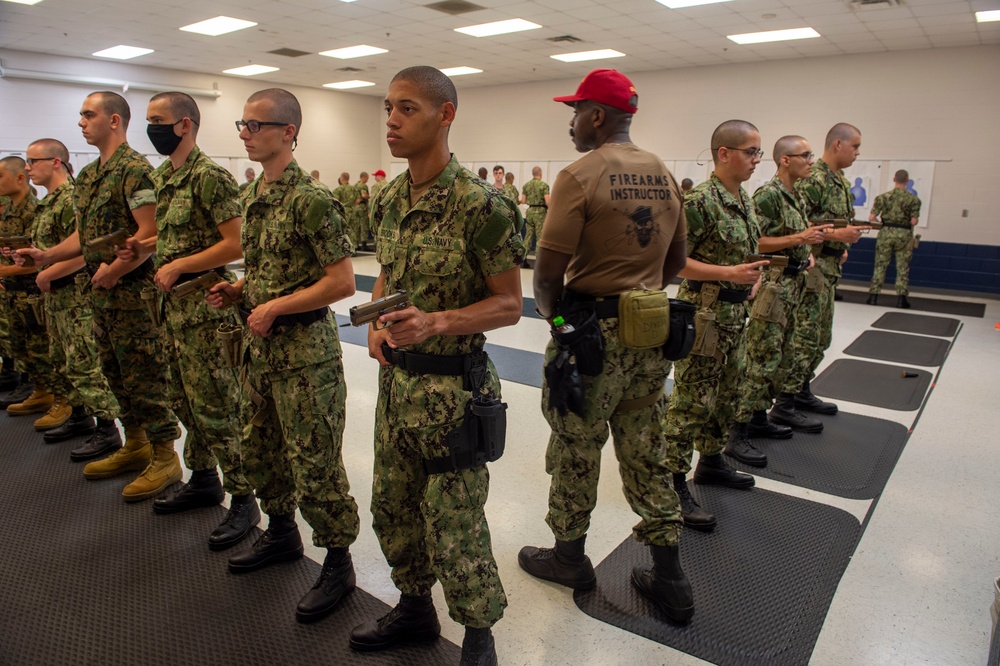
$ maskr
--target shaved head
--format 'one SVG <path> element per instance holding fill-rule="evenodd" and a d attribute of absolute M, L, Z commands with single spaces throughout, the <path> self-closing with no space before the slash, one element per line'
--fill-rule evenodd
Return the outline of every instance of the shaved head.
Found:
<path fill-rule="evenodd" d="M 796 135 L 788 135 L 780 138 L 776 143 L 773 149 L 772 158 L 777 165 L 782 157 L 795 154 L 800 143 L 806 141 L 806 138 Z"/>
<path fill-rule="evenodd" d="M 99 91 L 87 96 L 89 97 L 97 97 L 104 112 L 109 116 L 117 114 L 121 119 L 123 129 L 127 130 L 131 116 L 130 108 L 127 101 L 120 95 L 116 93 L 108 91 Z"/>
<path fill-rule="evenodd" d="M 150 102 L 166 101 L 169 109 L 175 120 L 180 120 L 186 117 L 190 119 L 196 126 L 200 126 L 200 111 L 194 99 L 186 93 L 172 91 L 157 94 L 150 99 Z"/>
<path fill-rule="evenodd" d="M 266 100 L 271 102 L 275 117 L 266 120 L 294 125 L 295 129 L 294 139 L 297 139 L 301 127 L 302 119 L 301 107 L 297 99 L 292 93 L 280 88 L 272 88 L 256 92 L 249 97 L 247 102 L 252 103 Z"/>
<path fill-rule="evenodd" d="M 711 148 L 713 156 L 713 161 L 718 162 L 718 149 L 724 147 L 738 147 L 744 142 L 754 133 L 759 133 L 758 129 L 750 122 L 735 119 L 726 121 L 719 125 L 712 134 L 711 141 Z"/>
<path fill-rule="evenodd" d="M 16 177 L 18 175 L 27 175 L 25 169 L 26 163 L 24 159 L 18 156 L 11 155 L 0 159 L 0 168 L 2 168 L 10 174 Z"/>
<path fill-rule="evenodd" d="M 536 166 L 532 168 L 532 176 L 536 178 L 540 178 L 542 175 L 542 171 L 540 167 Z"/>
<path fill-rule="evenodd" d="M 909 179 L 909 175 L 908 171 L 904 170 L 898 170 L 894 175 L 894 183 L 904 184 L 908 183 Z"/>
<path fill-rule="evenodd" d="M 63 166 L 71 176 L 73 172 L 73 168 L 70 162 L 70 156 L 67 148 L 61 141 L 50 138 L 44 138 L 35 141 L 29 144 L 29 148 L 34 147 L 41 151 L 44 157 L 53 158 L 59 158 Z"/>
<path fill-rule="evenodd" d="M 838 140 L 844 143 L 850 142 L 856 136 L 860 137 L 861 133 L 859 129 L 854 126 L 847 123 L 836 123 L 829 131 L 826 137 L 824 147 L 829 148 Z"/>
<path fill-rule="evenodd" d="M 436 68 L 428 66 L 414 66 L 403 69 L 394 76 L 390 84 L 397 81 L 406 81 L 416 86 L 427 98 L 433 105 L 439 107 L 449 101 L 456 109 L 458 105 L 457 91 L 451 79 Z"/>

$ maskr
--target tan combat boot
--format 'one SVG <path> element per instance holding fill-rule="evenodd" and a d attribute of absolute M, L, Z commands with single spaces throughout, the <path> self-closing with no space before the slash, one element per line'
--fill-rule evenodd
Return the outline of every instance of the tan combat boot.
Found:
<path fill-rule="evenodd" d="M 151 457 L 151 446 L 144 428 L 125 428 L 126 438 L 124 446 L 113 453 L 108 458 L 88 463 L 84 468 L 84 476 L 89 479 L 100 479 L 113 477 L 128 471 L 142 470 L 149 464 Z"/>
<path fill-rule="evenodd" d="M 46 412 L 54 404 L 55 396 L 46 389 L 42 388 L 36 388 L 30 396 L 22 402 L 7 406 L 7 413 L 12 416 Z"/>
<path fill-rule="evenodd" d="M 64 424 L 72 413 L 72 408 L 68 403 L 68 398 L 61 395 L 57 395 L 48 411 L 41 417 L 34 422 L 34 427 L 36 431 L 44 431 L 56 428 Z"/>
<path fill-rule="evenodd" d="M 172 441 L 158 442 L 152 445 L 152 457 L 147 467 L 135 480 L 124 488 L 122 494 L 125 502 L 132 502 L 144 500 L 155 496 L 172 484 L 181 481 L 183 475 L 181 466 Z"/>

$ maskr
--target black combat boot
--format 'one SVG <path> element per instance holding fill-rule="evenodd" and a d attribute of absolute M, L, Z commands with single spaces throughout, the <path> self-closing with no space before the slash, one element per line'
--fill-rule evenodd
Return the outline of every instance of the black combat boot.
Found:
<path fill-rule="evenodd" d="M 262 534 L 249 552 L 231 557 L 228 563 L 230 573 L 246 573 L 255 571 L 277 563 L 297 560 L 303 556 L 303 546 L 293 513 L 269 515 L 269 527 Z"/>
<path fill-rule="evenodd" d="M 5 392 L 12 391 L 17 388 L 21 381 L 21 374 L 14 369 L 14 360 L 8 357 L 4 357 L 2 365 L 2 370 L 0 370 L 0 392 Z"/>
<path fill-rule="evenodd" d="M 751 420 L 748 427 L 747 436 L 753 438 L 784 439 L 789 439 L 793 436 L 793 432 L 791 428 L 771 423 L 768 419 L 766 410 L 757 410 L 752 413 Z"/>
<path fill-rule="evenodd" d="M 433 641 L 440 635 L 440 626 L 430 593 L 422 596 L 401 595 L 399 603 L 387 614 L 377 620 L 371 620 L 357 626 L 352 630 L 349 642 L 351 648 L 360 651 L 375 651 L 385 649 L 397 644 Z"/>
<path fill-rule="evenodd" d="M 236 495 L 232 496 L 230 507 L 224 520 L 209 536 L 209 549 L 213 551 L 219 551 L 227 549 L 238 543 L 249 534 L 253 527 L 259 524 L 262 516 L 252 492 L 242 495 Z"/>
<path fill-rule="evenodd" d="M 329 548 L 319 577 L 313 587 L 299 602 L 296 611 L 296 619 L 301 623 L 310 623 L 328 616 L 356 586 L 356 579 L 351 556 L 347 548 Z"/>
<path fill-rule="evenodd" d="M 747 434 L 749 424 L 739 423 L 730 427 L 728 440 L 724 449 L 724 453 L 745 464 L 756 467 L 767 467 L 767 457 L 749 441 Z"/>
<path fill-rule="evenodd" d="M 774 406 L 771 410 L 769 418 L 776 423 L 788 426 L 796 431 L 810 433 L 818 433 L 823 431 L 824 425 L 820 420 L 811 417 L 796 409 L 794 396 L 789 393 L 783 393 L 778 396 Z"/>
<path fill-rule="evenodd" d="M 899 295 L 897 299 L 896 308 L 908 309 L 912 307 L 908 300 L 906 295 Z"/>
<path fill-rule="evenodd" d="M 678 545 L 660 546 L 650 545 L 649 549 L 653 560 L 653 567 L 649 569 L 634 567 L 632 573 L 632 582 L 639 592 L 656 604 L 670 620 L 683 624 L 688 622 L 694 614 L 694 604 L 691 586 L 681 567 Z"/>
<path fill-rule="evenodd" d="M 708 532 L 712 531 L 716 525 L 716 517 L 701 507 L 693 497 L 686 483 L 686 476 L 682 473 L 676 473 L 672 475 L 674 489 L 680 501 L 682 517 L 685 526 L 701 531 Z"/>
<path fill-rule="evenodd" d="M 490 628 L 478 628 L 466 627 L 462 648 L 460 666 L 497 666 L 498 662 L 495 647 L 495 642 Z"/>
<path fill-rule="evenodd" d="M 693 479 L 696 483 L 708 485 L 718 485 L 740 489 L 750 489 L 756 484 L 753 476 L 735 470 L 726 462 L 721 454 L 709 456 L 700 455 Z"/>
<path fill-rule="evenodd" d="M 21 373 L 19 382 L 16 387 L 6 396 L 0 399 L 0 410 L 6 410 L 6 408 L 12 405 L 21 403 L 28 399 L 34 392 L 34 385 L 28 381 L 27 373 Z"/>
<path fill-rule="evenodd" d="M 542 548 L 531 546 L 525 546 L 519 552 L 518 561 L 522 569 L 535 577 L 569 587 L 573 589 L 586 590 L 593 589 L 596 584 L 596 578 L 591 561 L 584 551 L 586 535 L 572 541 L 555 540 L 555 548 Z"/>
<path fill-rule="evenodd" d="M 839 302 L 844 300 L 844 296 L 837 290 L 835 288 L 834 297 L 834 301 Z"/>
<path fill-rule="evenodd" d="M 93 434 L 96 430 L 96 424 L 93 418 L 87 414 L 85 409 L 82 405 L 73 407 L 70 417 L 59 427 L 48 430 L 43 433 L 43 440 L 47 443 L 58 443 L 75 437 Z"/>
<path fill-rule="evenodd" d="M 797 411 L 804 411 L 828 415 L 833 415 L 838 412 L 838 408 L 836 404 L 823 401 L 811 393 L 810 380 L 806 380 L 803 385 L 799 393 L 795 394 L 794 399 L 794 405 Z"/>
<path fill-rule="evenodd" d="M 189 481 L 170 497 L 155 498 L 153 504 L 154 513 L 162 515 L 177 513 L 197 508 L 216 506 L 224 500 L 225 494 L 217 470 L 213 468 L 208 470 L 201 470 L 193 471 Z"/>
<path fill-rule="evenodd" d="M 120 434 L 114 420 L 106 420 L 98 417 L 94 433 L 82 445 L 71 450 L 70 455 L 72 461 L 77 462 L 90 460 L 118 450 L 123 446 Z"/>
<path fill-rule="evenodd" d="M 866 303 L 868 305 L 872 305 L 874 306 L 878 305 L 878 293 L 870 293 L 867 298 Z"/>

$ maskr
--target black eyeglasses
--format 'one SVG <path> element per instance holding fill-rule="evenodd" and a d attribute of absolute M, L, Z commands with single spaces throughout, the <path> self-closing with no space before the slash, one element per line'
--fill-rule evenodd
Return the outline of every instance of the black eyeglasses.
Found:
<path fill-rule="evenodd" d="M 45 157 L 41 158 L 28 158 L 24 160 L 28 166 L 33 166 L 37 162 L 42 161 L 55 160 L 60 158 L 52 157 Z"/>
<path fill-rule="evenodd" d="M 797 157 L 802 158 L 810 162 L 814 160 L 815 154 L 811 152 L 805 152 L 798 154 L 792 154 L 787 157 Z"/>
<path fill-rule="evenodd" d="M 241 132 L 244 127 L 248 128 L 249 133 L 258 133 L 263 126 L 286 126 L 292 123 L 253 120 L 247 121 L 237 120 L 235 123 L 237 130 Z"/>
<path fill-rule="evenodd" d="M 742 152 L 746 154 L 750 159 L 758 158 L 762 158 L 764 154 L 764 151 L 758 148 L 739 148 L 726 146 L 722 146 L 730 150 Z"/>

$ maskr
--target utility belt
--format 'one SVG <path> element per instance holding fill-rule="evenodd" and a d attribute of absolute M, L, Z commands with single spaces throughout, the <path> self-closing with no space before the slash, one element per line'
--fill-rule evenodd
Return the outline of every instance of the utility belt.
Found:
<path fill-rule="evenodd" d="M 529 208 L 546 208 L 549 207 L 545 204 L 529 204 Z"/>
<path fill-rule="evenodd" d="M 40 293 L 35 280 L 35 276 L 33 275 L 18 275 L 6 277 L 2 279 L 3 288 L 8 291 L 17 292 Z"/>
<path fill-rule="evenodd" d="M 820 256 L 833 257 L 839 259 L 843 256 L 846 251 L 845 249 L 839 249 L 831 247 L 825 243 L 820 250 Z"/>
<path fill-rule="evenodd" d="M 84 276 L 89 283 L 89 277 L 85 271 L 82 269 L 71 274 L 51 281 L 50 286 L 50 291 L 55 292 L 70 286 L 75 286 L 76 282 L 77 276 Z"/>
<path fill-rule="evenodd" d="M 487 380 L 488 366 L 488 354 L 484 351 L 461 355 L 433 355 L 393 349 L 383 342 L 382 351 L 384 358 L 395 366 L 409 373 L 451 376 L 461 376 L 463 380 L 463 389 L 472 392 L 472 398 L 466 405 L 461 426 L 444 435 L 448 450 L 448 456 L 424 460 L 424 468 L 428 475 L 474 468 L 499 459 L 504 454 L 506 431 L 506 404 L 497 399 L 482 395 L 481 390 Z"/>
<path fill-rule="evenodd" d="M 272 324 L 272 328 L 276 328 L 280 326 L 288 327 L 295 326 L 308 326 L 318 321 L 325 319 L 329 312 L 329 308 L 325 306 L 304 312 L 277 316 Z M 237 307 L 240 318 L 245 326 L 252 311 L 252 310 L 245 307 L 240 303 Z"/>
<path fill-rule="evenodd" d="M 902 223 L 897 223 L 887 222 L 883 220 L 882 225 L 883 227 L 896 228 L 910 230 L 912 229 L 912 225 L 908 222 Z"/>
<path fill-rule="evenodd" d="M 715 282 L 705 282 L 694 280 L 687 280 L 688 288 L 693 292 L 701 294 L 706 286 L 716 287 L 718 290 L 712 300 L 713 302 L 718 301 L 722 302 L 739 303 L 747 301 L 750 293 L 749 289 L 745 290 L 721 288 Z"/>
<path fill-rule="evenodd" d="M 138 267 L 119 278 L 119 284 L 126 284 L 150 277 L 155 271 L 154 264 L 151 256 L 146 259 Z M 88 262 L 83 269 L 90 277 L 94 276 L 99 268 L 99 265 L 96 266 Z"/>
<path fill-rule="evenodd" d="M 797 262 L 789 258 L 789 265 L 783 269 L 781 275 L 793 277 L 797 276 L 804 272 L 808 269 L 808 260 Z"/>

